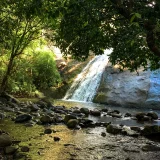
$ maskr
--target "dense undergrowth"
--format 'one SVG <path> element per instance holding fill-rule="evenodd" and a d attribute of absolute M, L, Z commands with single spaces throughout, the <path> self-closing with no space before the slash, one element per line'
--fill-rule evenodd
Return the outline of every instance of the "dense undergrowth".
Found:
<path fill-rule="evenodd" d="M 36 41 L 29 46 L 25 49 L 23 54 L 15 58 L 8 80 L 6 91 L 11 94 L 17 97 L 46 97 L 44 96 L 55 98 L 63 98 L 68 88 L 69 88 L 77 74 L 81 72 L 84 67 L 88 62 L 91 58 L 83 62 L 81 62 L 68 58 L 69 59 L 61 58 L 60 60 L 56 60 L 56 56 L 52 50 L 48 47 L 46 41 L 41 39 Z M 8 64 L 9 58 L 9 54 L 5 54 L 0 57 L 0 65 L 1 63 L 0 72 L 0 82 L 2 82 Z"/>

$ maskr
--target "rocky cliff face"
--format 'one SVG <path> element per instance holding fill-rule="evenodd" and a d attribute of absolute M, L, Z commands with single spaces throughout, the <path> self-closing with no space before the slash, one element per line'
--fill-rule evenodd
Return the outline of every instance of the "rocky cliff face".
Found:
<path fill-rule="evenodd" d="M 99 89 L 94 99 L 94 102 L 100 103 L 104 103 L 113 105 L 128 106 L 141 107 L 156 108 L 160 107 L 160 70 L 157 70 L 153 72 L 149 71 L 144 71 L 141 69 L 138 71 L 139 75 L 135 72 L 131 72 L 127 70 L 120 72 L 115 66 L 113 67 L 109 64 L 108 64 L 103 75 Z"/>

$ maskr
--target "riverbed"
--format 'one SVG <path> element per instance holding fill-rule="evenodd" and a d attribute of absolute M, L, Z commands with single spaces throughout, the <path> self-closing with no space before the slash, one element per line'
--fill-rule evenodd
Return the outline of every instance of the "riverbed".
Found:
<path fill-rule="evenodd" d="M 133 115 L 137 113 L 138 112 L 146 112 L 153 111 L 157 113 L 160 118 L 160 110 L 147 109 L 143 108 L 135 107 L 127 107 L 113 106 L 102 104 L 100 104 L 89 102 L 72 101 L 66 100 L 55 100 L 55 105 L 62 105 L 66 106 L 70 108 L 72 107 L 76 107 L 80 108 L 84 107 L 88 108 L 92 110 L 97 109 L 99 110 L 103 108 L 107 108 L 109 110 L 118 110 L 123 116 L 126 113 L 131 113 Z M 143 126 L 149 124 L 159 125 L 160 127 L 160 120 L 156 120 L 151 122 L 138 122 L 137 124 L 137 121 L 131 119 L 126 117 L 127 118 L 118 118 L 106 116 L 95 117 L 90 115 L 89 118 L 95 122 L 110 122 L 114 124 L 120 124 L 128 126 Z"/>
<path fill-rule="evenodd" d="M 10 134 L 12 138 L 18 141 L 22 141 L 17 145 L 20 147 L 24 146 L 28 146 L 30 150 L 26 155 L 25 158 L 15 158 L 22 160 L 109 160 L 107 159 L 116 160 L 160 160 L 160 142 L 156 141 L 150 140 L 142 136 L 134 137 L 124 135 L 120 134 L 114 135 L 106 132 L 106 127 L 101 127 L 74 129 L 68 129 L 65 124 L 49 125 L 40 125 L 28 126 L 24 123 L 25 124 L 17 124 L 12 121 L 8 119 L 4 119 L 6 120 L 0 121 L 0 129 L 4 130 Z M 122 115 L 129 112 L 129 113 L 133 114 L 141 111 L 145 112 L 152 111 L 147 109 L 131 108 L 126 108 L 114 106 L 110 106 L 92 103 L 76 102 L 71 101 L 55 100 L 54 105 L 66 106 L 67 108 L 76 107 L 84 107 L 88 108 L 92 110 L 105 108 L 115 110 L 119 110 Z M 153 124 L 160 125 L 159 120 L 148 122 L 140 123 L 135 120 L 128 118 L 119 118 L 107 117 L 102 114 L 100 117 L 97 117 L 89 115 L 88 119 L 90 119 L 96 122 L 110 122 L 114 124 L 118 124 L 132 126 L 142 126 L 145 124 Z M 52 128 L 52 134 L 44 134 L 44 130 L 47 128 Z M 54 141 L 54 137 L 58 137 L 60 139 L 58 141 Z M 160 110 L 153 110 L 159 114 L 160 118 Z"/>

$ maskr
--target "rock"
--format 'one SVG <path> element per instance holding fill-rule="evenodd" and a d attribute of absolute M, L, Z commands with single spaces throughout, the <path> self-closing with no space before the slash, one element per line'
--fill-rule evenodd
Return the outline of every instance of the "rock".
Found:
<path fill-rule="evenodd" d="M 25 153 L 20 152 L 16 152 L 15 156 L 14 154 L 14 159 L 17 160 L 24 160 L 28 159 Z"/>
<path fill-rule="evenodd" d="M 141 132 L 142 135 L 147 136 L 154 136 L 154 134 L 159 134 L 160 136 L 160 127 L 157 125 L 148 125 L 144 126 L 144 128 Z"/>
<path fill-rule="evenodd" d="M 48 101 L 47 104 L 47 108 L 53 108 L 54 107 L 51 101 Z"/>
<path fill-rule="evenodd" d="M 125 113 L 124 117 L 131 117 L 132 116 L 131 113 Z"/>
<path fill-rule="evenodd" d="M 74 129 L 78 130 L 82 128 L 81 127 L 80 125 L 76 125 L 76 127 Z"/>
<path fill-rule="evenodd" d="M 36 118 L 39 117 L 40 117 L 40 113 L 36 112 L 34 112 L 30 114 L 36 117 Z"/>
<path fill-rule="evenodd" d="M 151 121 L 152 119 L 152 118 L 148 116 L 144 116 L 142 120 L 145 121 Z"/>
<path fill-rule="evenodd" d="M 35 112 L 39 110 L 40 109 L 37 104 L 31 104 L 29 107 L 31 111 L 31 112 Z"/>
<path fill-rule="evenodd" d="M 41 100 L 36 103 L 39 105 L 39 108 L 44 109 L 42 108 L 47 108 L 47 103 Z"/>
<path fill-rule="evenodd" d="M 133 130 L 132 130 L 128 127 L 124 126 L 121 132 L 122 134 L 133 137 L 138 137 L 140 134 Z"/>
<path fill-rule="evenodd" d="M 54 112 L 57 113 L 62 114 L 66 114 L 66 111 L 59 109 L 55 109 Z"/>
<path fill-rule="evenodd" d="M 26 123 L 25 124 L 26 127 L 31 127 L 35 125 L 35 122 L 31 121 Z"/>
<path fill-rule="evenodd" d="M 95 103 L 108 104 L 106 100 L 107 99 L 107 95 L 104 93 L 100 92 L 94 97 L 93 102 Z"/>
<path fill-rule="evenodd" d="M 55 106 L 54 108 L 58 110 L 59 109 L 60 110 L 64 110 L 65 108 L 65 106 Z"/>
<path fill-rule="evenodd" d="M 12 108 L 14 108 L 18 109 L 19 107 L 19 102 L 18 104 L 10 101 L 8 101 L 7 104 L 9 106 Z"/>
<path fill-rule="evenodd" d="M 20 108 L 20 111 L 24 113 L 27 113 L 28 112 L 29 114 L 30 110 L 30 109 L 26 107 L 22 108 Z"/>
<path fill-rule="evenodd" d="M 102 137 L 106 137 L 106 133 L 104 132 L 102 132 L 101 135 Z"/>
<path fill-rule="evenodd" d="M 83 113 L 72 113 L 73 116 L 78 117 L 85 117 L 87 116 Z"/>
<path fill-rule="evenodd" d="M 141 130 L 141 128 L 137 126 L 131 126 L 130 129 L 135 131 L 140 132 Z"/>
<path fill-rule="evenodd" d="M 18 146 L 7 146 L 5 149 L 5 154 L 13 154 L 18 150 Z"/>
<path fill-rule="evenodd" d="M 90 115 L 97 116 L 101 116 L 101 112 L 98 110 L 93 110 L 89 112 L 92 114 Z"/>
<path fill-rule="evenodd" d="M 151 145 L 146 145 L 142 147 L 142 151 L 154 151 L 155 152 L 160 151 L 160 146 L 158 146 L 150 144 Z"/>
<path fill-rule="evenodd" d="M 130 72 L 129 70 L 125 70 L 122 72 L 118 72 L 119 68 L 115 68 L 119 66 L 111 66 L 109 63 L 105 68 L 98 90 L 96 92 L 95 98 L 98 103 L 107 103 L 110 105 L 116 105 L 130 107 L 139 107 L 143 108 L 145 105 L 145 108 L 153 108 L 157 109 L 160 107 L 159 103 L 160 87 L 160 74 L 159 69 L 154 71 L 146 70 L 148 71 L 143 71 L 143 68 L 139 68 L 137 72 L 139 73 L 138 77 L 136 72 Z M 114 70 L 117 70 L 116 74 L 112 74 Z"/>
<path fill-rule="evenodd" d="M 82 112 L 80 110 L 76 109 L 72 111 L 74 112 L 72 113 L 80 114 Z"/>
<path fill-rule="evenodd" d="M 133 120 L 137 120 L 137 118 L 133 116 L 133 117 L 130 118 Z"/>
<path fill-rule="evenodd" d="M 118 118 L 122 118 L 122 115 L 120 114 L 112 113 L 111 116 L 114 117 Z"/>
<path fill-rule="evenodd" d="M 67 122 L 71 119 L 77 119 L 77 117 L 73 115 L 69 114 L 67 115 L 65 115 L 64 121 L 67 125 Z"/>
<path fill-rule="evenodd" d="M 21 149 L 22 152 L 29 152 L 30 148 L 27 146 L 22 146 Z"/>
<path fill-rule="evenodd" d="M 93 123 L 93 121 L 89 119 L 80 119 L 80 123 L 84 124 L 85 125 L 89 125 L 87 124 Z"/>
<path fill-rule="evenodd" d="M 63 118 L 59 115 L 54 117 L 56 123 L 62 123 L 63 122 Z"/>
<path fill-rule="evenodd" d="M 135 153 L 139 153 L 140 151 L 138 147 L 134 146 L 127 145 L 129 146 L 124 146 L 123 149 L 126 153 L 127 152 L 132 153 L 130 152 Z M 124 160 L 132 160 L 134 159 L 129 159 L 131 158 L 128 159 L 128 158 L 126 159 Z"/>
<path fill-rule="evenodd" d="M 119 125 L 117 125 L 109 124 L 107 127 L 107 132 L 109 133 L 116 134 L 121 133 L 122 129 Z"/>
<path fill-rule="evenodd" d="M 95 125 L 96 126 L 98 127 L 106 125 L 105 124 L 105 122 L 96 122 Z"/>
<path fill-rule="evenodd" d="M 80 109 L 81 113 L 84 113 L 85 115 L 89 115 L 89 109 L 87 108 L 82 108 Z"/>
<path fill-rule="evenodd" d="M 32 119 L 32 116 L 28 114 L 24 114 L 20 115 L 15 118 L 15 122 L 18 123 L 22 123 L 28 121 Z"/>
<path fill-rule="evenodd" d="M 112 123 L 110 122 L 104 122 L 103 126 L 106 127 Z"/>
<path fill-rule="evenodd" d="M 45 115 L 41 117 L 40 120 L 42 123 L 42 124 L 51 123 L 52 123 L 52 118 L 49 116 L 47 115 Z"/>
<path fill-rule="evenodd" d="M 113 110 L 113 113 L 119 114 L 121 112 L 118 110 Z"/>
<path fill-rule="evenodd" d="M 152 111 L 150 112 L 148 112 L 147 115 L 148 116 L 152 118 L 153 120 L 157 120 L 158 118 L 158 117 L 157 113 L 156 113 Z"/>
<path fill-rule="evenodd" d="M 60 141 L 60 138 L 58 137 L 54 137 L 54 141 Z"/>
<path fill-rule="evenodd" d="M 48 128 L 49 129 L 45 129 L 44 134 L 51 134 L 52 133 L 52 129 Z"/>
<path fill-rule="evenodd" d="M 70 128 L 75 128 L 77 126 L 78 122 L 78 120 L 74 119 L 70 119 L 67 123 L 67 127 Z"/>
<path fill-rule="evenodd" d="M 1 134 L 0 137 L 0 147 L 4 147 L 9 146 L 12 144 L 12 140 L 10 136 L 6 134 Z"/>
<path fill-rule="evenodd" d="M 4 109 L 4 111 L 9 112 L 14 112 L 15 111 L 14 108 L 13 108 L 6 106 Z"/>
<path fill-rule="evenodd" d="M 136 117 L 138 121 L 143 121 L 144 120 L 144 116 L 146 116 L 146 113 L 140 112 L 138 113 L 136 113 L 135 117 Z"/>
<path fill-rule="evenodd" d="M 108 109 L 106 108 L 104 108 L 100 111 L 104 112 L 108 112 Z"/>

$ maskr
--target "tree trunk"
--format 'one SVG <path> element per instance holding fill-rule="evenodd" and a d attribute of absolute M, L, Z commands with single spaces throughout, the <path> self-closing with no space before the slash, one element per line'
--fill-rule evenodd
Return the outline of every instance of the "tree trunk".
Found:
<path fill-rule="evenodd" d="M 13 60 L 14 58 L 15 57 L 11 56 L 9 62 L 9 64 L 8 64 L 6 72 L 2 80 L 2 81 L 0 89 L 0 94 L 5 91 L 7 87 L 8 79 L 10 75 L 13 65 Z"/>

